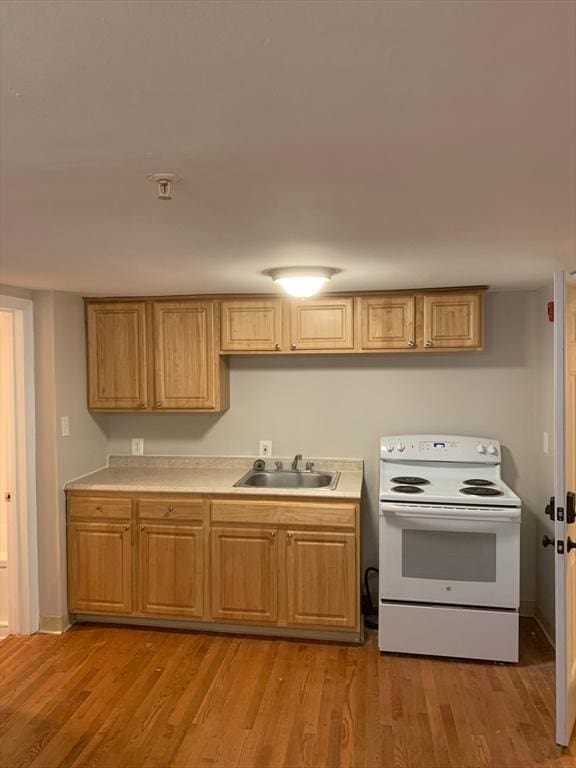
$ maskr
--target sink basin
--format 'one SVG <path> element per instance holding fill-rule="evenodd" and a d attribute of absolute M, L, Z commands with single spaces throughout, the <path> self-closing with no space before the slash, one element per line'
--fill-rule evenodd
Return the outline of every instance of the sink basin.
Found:
<path fill-rule="evenodd" d="M 338 483 L 340 472 L 308 472 L 283 470 L 277 471 L 264 471 L 251 470 L 236 483 L 234 487 L 246 487 L 292 489 L 303 489 L 326 488 L 333 491 Z"/>

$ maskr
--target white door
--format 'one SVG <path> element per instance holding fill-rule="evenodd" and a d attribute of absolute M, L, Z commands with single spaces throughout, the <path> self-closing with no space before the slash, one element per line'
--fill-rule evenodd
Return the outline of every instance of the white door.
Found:
<path fill-rule="evenodd" d="M 555 552 L 556 626 L 556 684 L 557 718 L 556 742 L 568 747 L 576 718 L 576 548 L 576 525 L 574 521 L 574 494 L 576 490 L 576 277 L 559 271 L 555 274 L 554 291 L 555 326 L 554 331 L 555 373 Z"/>

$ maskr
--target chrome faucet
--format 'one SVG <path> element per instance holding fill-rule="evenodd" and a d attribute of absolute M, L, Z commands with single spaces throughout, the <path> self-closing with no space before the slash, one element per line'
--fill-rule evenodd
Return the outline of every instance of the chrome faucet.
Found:
<path fill-rule="evenodd" d="M 291 466 L 292 471 L 298 471 L 298 462 L 302 459 L 302 455 L 301 454 L 297 454 L 294 459 Z"/>

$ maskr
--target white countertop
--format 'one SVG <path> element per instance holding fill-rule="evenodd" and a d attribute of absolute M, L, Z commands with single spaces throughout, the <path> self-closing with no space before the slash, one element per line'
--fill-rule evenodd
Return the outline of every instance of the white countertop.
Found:
<path fill-rule="evenodd" d="M 240 487 L 233 486 L 252 466 L 257 457 L 193 456 L 110 456 L 108 466 L 67 483 L 64 489 L 68 491 L 118 492 L 151 492 L 194 493 L 216 495 L 284 496 L 329 499 L 348 499 L 359 500 L 362 492 L 363 472 L 363 461 L 358 459 L 333 459 L 304 457 L 300 465 L 305 466 L 306 461 L 313 461 L 315 471 L 340 471 L 340 477 L 336 488 L 299 489 Z M 271 457 L 266 459 L 266 468 L 274 468 L 274 461 L 282 461 L 285 467 L 289 467 L 293 457 Z"/>

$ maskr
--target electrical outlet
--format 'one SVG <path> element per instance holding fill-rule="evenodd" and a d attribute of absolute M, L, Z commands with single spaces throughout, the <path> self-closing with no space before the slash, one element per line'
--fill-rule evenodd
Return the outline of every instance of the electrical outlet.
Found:
<path fill-rule="evenodd" d="M 549 436 L 548 432 L 544 431 L 543 434 L 543 438 L 542 447 L 544 455 L 549 453 Z"/>
<path fill-rule="evenodd" d="M 69 425 L 69 417 L 67 416 L 62 416 L 60 420 L 61 422 L 61 436 L 64 437 L 69 436 L 70 432 Z"/>
<path fill-rule="evenodd" d="M 264 457 L 270 457 L 272 454 L 272 441 L 268 440 L 259 440 L 259 456 Z"/>
<path fill-rule="evenodd" d="M 144 438 L 132 438 L 132 455 L 138 455 L 140 456 L 144 454 Z"/>

